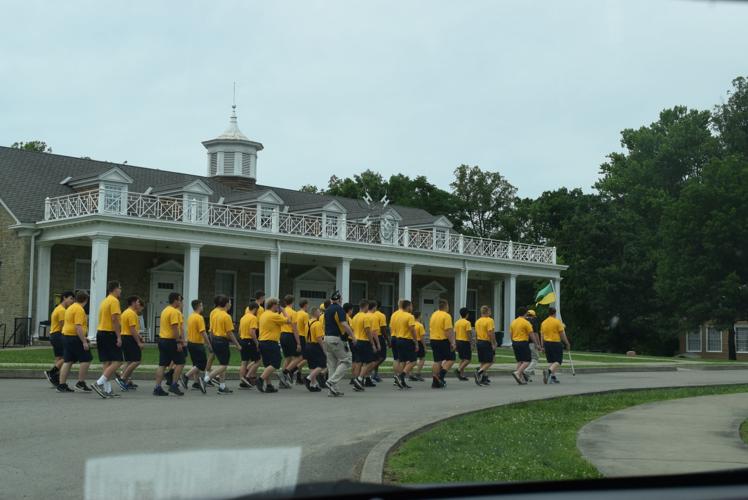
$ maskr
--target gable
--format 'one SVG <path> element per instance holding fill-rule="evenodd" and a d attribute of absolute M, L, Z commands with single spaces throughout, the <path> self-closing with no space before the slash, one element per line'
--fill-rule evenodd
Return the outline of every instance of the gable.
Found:
<path fill-rule="evenodd" d="M 179 273 L 183 272 L 183 265 L 174 260 L 170 259 L 156 266 L 149 269 L 148 272 L 179 272 Z"/>
<path fill-rule="evenodd" d="M 321 266 L 316 266 L 308 271 L 296 277 L 294 281 L 307 281 L 326 282 L 330 282 L 335 283 L 337 278 L 323 267 Z"/>
<path fill-rule="evenodd" d="M 447 292 L 447 289 L 437 281 L 433 281 L 421 288 L 421 290 L 428 291 L 434 291 L 438 292 L 443 293 Z"/>

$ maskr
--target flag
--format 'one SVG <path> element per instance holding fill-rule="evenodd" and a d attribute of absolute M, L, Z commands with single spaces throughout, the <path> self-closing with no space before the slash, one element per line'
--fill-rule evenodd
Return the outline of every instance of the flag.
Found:
<path fill-rule="evenodd" d="M 556 299 L 556 295 L 553 286 L 552 282 L 549 281 L 548 285 L 546 286 L 537 293 L 535 299 L 537 304 L 550 304 L 554 303 Z"/>

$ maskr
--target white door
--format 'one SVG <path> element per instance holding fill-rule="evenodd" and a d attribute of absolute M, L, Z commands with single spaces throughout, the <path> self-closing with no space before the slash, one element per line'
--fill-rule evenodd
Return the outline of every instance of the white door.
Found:
<path fill-rule="evenodd" d="M 420 294 L 421 298 L 420 304 L 421 320 L 425 327 L 427 334 L 429 331 L 430 315 L 437 310 L 440 296 L 440 292 L 432 290 L 421 290 Z"/>
<path fill-rule="evenodd" d="M 173 292 L 177 292 L 182 293 L 182 273 L 170 272 L 153 272 L 151 276 L 151 281 L 150 312 L 149 316 L 151 320 L 148 334 L 149 340 L 155 340 L 157 335 L 159 334 L 160 316 L 161 311 L 169 304 L 169 295 Z"/>

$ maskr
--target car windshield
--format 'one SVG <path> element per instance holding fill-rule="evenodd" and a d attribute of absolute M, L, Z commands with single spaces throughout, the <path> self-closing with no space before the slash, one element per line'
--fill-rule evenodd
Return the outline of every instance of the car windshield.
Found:
<path fill-rule="evenodd" d="M 1 498 L 120 499 L 229 498 L 255 494 L 329 496 L 485 483 L 520 492 L 519 483 L 590 480 L 656 477 L 742 469 L 748 466 L 748 73 L 748 3 L 731 1 L 511 0 L 124 2 L 6 0 L 0 37 L 0 398 Z"/>

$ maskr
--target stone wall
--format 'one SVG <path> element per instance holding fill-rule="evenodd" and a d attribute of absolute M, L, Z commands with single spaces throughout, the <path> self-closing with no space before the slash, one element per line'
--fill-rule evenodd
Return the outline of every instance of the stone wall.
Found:
<path fill-rule="evenodd" d="M 8 335 L 12 334 L 14 326 L 14 319 L 18 317 L 26 317 L 28 312 L 28 291 L 29 269 L 30 238 L 17 236 L 16 231 L 8 228 L 15 223 L 13 217 L 0 205 L 0 325 L 4 324 Z M 0 330 L 0 338 L 2 335 L 2 330 Z"/>

